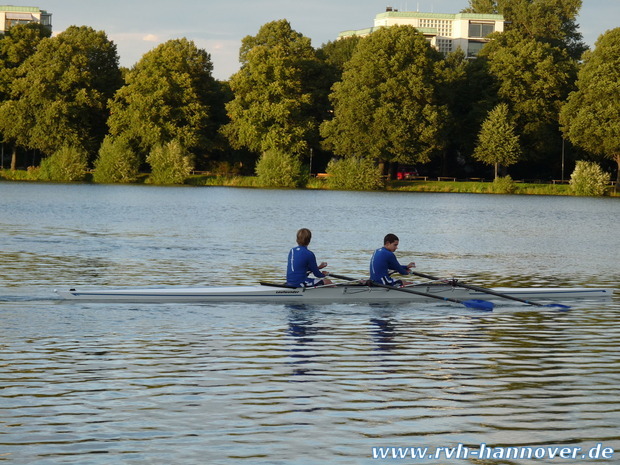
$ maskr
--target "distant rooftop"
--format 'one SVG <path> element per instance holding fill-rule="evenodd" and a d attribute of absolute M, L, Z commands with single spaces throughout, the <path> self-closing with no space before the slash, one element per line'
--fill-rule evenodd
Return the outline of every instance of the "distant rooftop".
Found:
<path fill-rule="evenodd" d="M 401 18 L 414 18 L 437 19 L 442 19 L 457 20 L 461 19 L 482 20 L 501 20 L 505 19 L 502 15 L 492 14 L 458 13 L 454 14 L 442 13 L 431 13 L 423 12 L 403 11 L 391 10 L 376 15 L 376 19 L 400 17 Z"/>
<path fill-rule="evenodd" d="M 42 10 L 38 7 L 19 6 L 7 5 L 0 5 L 0 11 L 14 11 L 25 12 L 40 13 L 38 12 L 44 13 L 48 13 L 44 10 Z"/>

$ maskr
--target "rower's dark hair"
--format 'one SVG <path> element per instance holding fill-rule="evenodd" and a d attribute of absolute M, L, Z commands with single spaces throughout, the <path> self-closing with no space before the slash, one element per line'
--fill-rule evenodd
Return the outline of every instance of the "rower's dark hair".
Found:
<path fill-rule="evenodd" d="M 384 245 L 388 243 L 393 243 L 397 241 L 399 241 L 399 239 L 395 234 L 389 233 L 384 238 Z"/>
<path fill-rule="evenodd" d="M 311 240 L 312 236 L 312 234 L 310 230 L 306 228 L 302 228 L 298 230 L 297 235 L 297 241 L 298 245 L 303 246 L 308 246 Z"/>

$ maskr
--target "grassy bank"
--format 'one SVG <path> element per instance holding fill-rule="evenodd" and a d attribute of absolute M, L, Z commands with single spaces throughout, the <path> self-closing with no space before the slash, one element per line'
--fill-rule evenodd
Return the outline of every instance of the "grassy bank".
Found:
<path fill-rule="evenodd" d="M 408 192 L 468 193 L 485 194 L 500 194 L 507 193 L 500 189 L 492 182 L 454 181 L 430 181 L 417 180 L 413 181 L 389 181 L 385 190 L 389 191 Z M 254 176 L 214 176 L 202 174 L 196 174 L 187 178 L 184 184 L 195 186 L 215 186 L 257 188 L 263 187 L 258 183 L 258 178 Z M 557 195 L 564 196 L 573 195 L 571 188 L 568 184 L 551 184 L 514 182 L 510 193 L 516 195 Z M 37 181 L 35 173 L 25 170 L 0 170 L 0 180 L 27 181 Z M 329 189 L 325 178 L 311 178 L 305 188 L 309 189 Z M 614 197 L 620 197 L 620 193 L 614 193 L 611 185 L 608 190 L 607 195 Z M 141 179 L 142 182 L 147 177 L 146 173 Z M 91 180 L 89 176 L 87 182 Z"/>
<path fill-rule="evenodd" d="M 449 181 L 394 181 L 387 189 L 397 191 L 422 192 L 445 192 L 458 193 L 501 194 L 506 193 L 496 187 L 493 182 Z M 515 182 L 512 186 L 514 190 L 511 194 L 520 195 L 572 195 L 572 191 L 570 186 L 566 184 L 544 184 Z"/>
<path fill-rule="evenodd" d="M 493 194 L 501 194 L 506 193 L 497 189 L 493 182 L 449 181 L 390 181 L 386 187 L 386 191 L 417 192 L 462 193 Z M 515 182 L 513 186 L 514 190 L 511 194 L 518 195 L 555 195 L 564 196 L 573 195 L 571 188 L 568 184 L 548 184 Z M 257 177 L 234 176 L 230 177 L 197 176 L 193 176 L 186 181 L 187 184 L 202 186 L 258 187 Z M 329 189 L 326 179 L 311 178 L 306 188 L 311 189 Z M 610 186 L 609 195 L 619 197 L 619 193 L 614 195 Z"/>

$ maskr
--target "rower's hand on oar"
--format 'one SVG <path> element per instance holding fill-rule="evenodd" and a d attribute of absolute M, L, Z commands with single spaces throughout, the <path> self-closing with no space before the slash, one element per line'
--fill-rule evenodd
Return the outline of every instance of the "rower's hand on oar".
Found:
<path fill-rule="evenodd" d="M 406 267 L 410 272 L 411 268 L 415 268 L 416 267 L 415 262 L 413 262 L 409 263 Z"/>
<path fill-rule="evenodd" d="M 324 268 L 328 265 L 327 262 L 321 262 L 320 266 L 319 264 L 318 267 L 320 269 Z"/>

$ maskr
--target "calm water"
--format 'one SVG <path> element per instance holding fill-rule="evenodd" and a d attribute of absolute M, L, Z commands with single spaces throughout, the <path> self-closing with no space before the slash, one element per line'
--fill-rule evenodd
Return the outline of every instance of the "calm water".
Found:
<path fill-rule="evenodd" d="M 455 447 L 460 443 L 475 450 L 482 442 L 492 447 L 569 445 L 588 449 L 600 443 L 618 452 L 606 464 L 620 461 L 620 300 L 576 303 L 569 312 L 505 303 L 489 314 L 445 305 L 345 305 L 305 306 L 228 304 L 141 304 L 65 303 L 54 299 L 53 288 L 71 286 L 128 286 L 253 284 L 260 280 L 282 281 L 286 256 L 298 227 L 310 227 L 315 235 L 311 247 L 334 273 L 363 277 L 367 272 L 369 256 L 388 231 L 399 235 L 401 261 L 416 261 L 419 270 L 483 285 L 620 286 L 619 199 L 249 190 L 242 189 L 0 183 L 0 461 L 15 464 L 208 464 L 535 463 L 588 463 L 568 460 L 373 460 L 372 447 Z"/>

